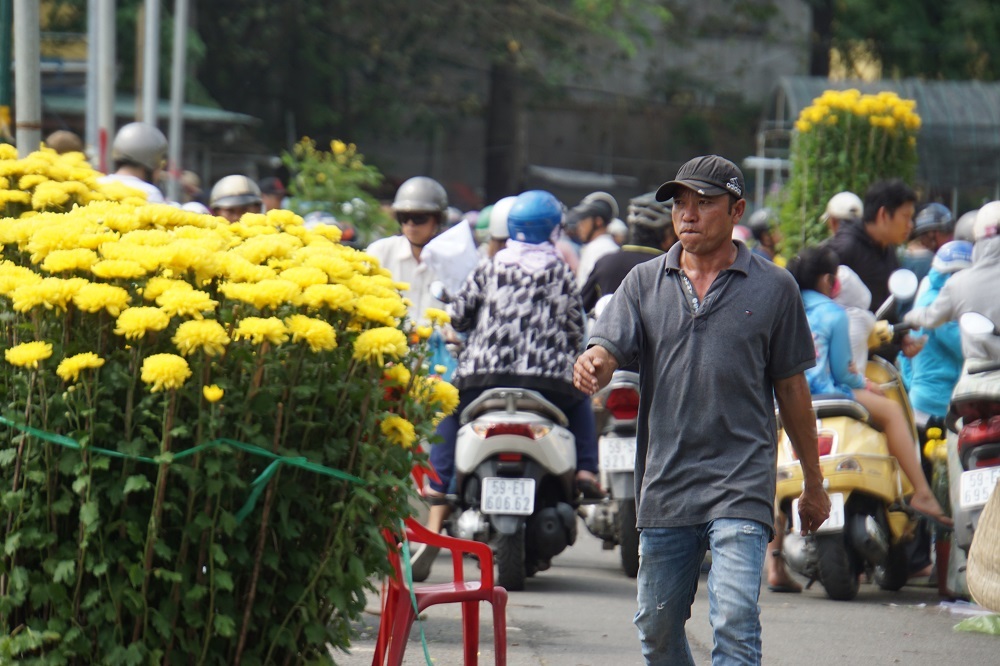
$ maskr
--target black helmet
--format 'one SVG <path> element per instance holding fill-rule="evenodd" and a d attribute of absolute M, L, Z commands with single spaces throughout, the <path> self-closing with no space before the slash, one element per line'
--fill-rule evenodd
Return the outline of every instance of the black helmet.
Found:
<path fill-rule="evenodd" d="M 632 198 L 629 202 L 626 221 L 630 227 L 641 226 L 660 228 L 672 224 L 671 209 L 671 203 L 656 201 L 655 192 L 649 192 Z"/>

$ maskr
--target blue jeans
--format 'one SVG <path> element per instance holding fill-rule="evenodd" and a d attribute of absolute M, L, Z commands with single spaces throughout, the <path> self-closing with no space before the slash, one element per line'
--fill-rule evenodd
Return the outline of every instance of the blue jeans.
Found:
<path fill-rule="evenodd" d="M 753 520 L 721 518 L 705 524 L 674 528 L 643 528 L 640 535 L 640 566 L 638 574 L 638 611 L 634 619 L 647 665 L 654 666 L 694 664 L 684 628 L 697 590 L 701 562 L 708 547 L 712 551 L 712 564 L 708 579 L 710 619 L 714 635 L 712 666 L 761 664 L 761 629 L 758 604 L 764 555 L 770 536 L 770 528 Z"/>
<path fill-rule="evenodd" d="M 598 446 L 595 420 L 590 398 L 574 400 L 560 394 L 541 392 L 543 396 L 563 411 L 568 420 L 569 430 L 574 434 L 577 459 L 577 469 L 598 473 Z M 431 446 L 430 455 L 431 464 L 441 480 L 440 484 L 432 480 L 429 485 L 433 489 L 442 493 L 455 492 L 451 486 L 454 475 L 454 464 L 457 435 L 459 428 L 459 417 L 464 409 L 483 393 L 486 389 L 478 388 L 460 391 L 460 402 L 455 411 L 440 422 L 436 430 L 442 441 Z"/>

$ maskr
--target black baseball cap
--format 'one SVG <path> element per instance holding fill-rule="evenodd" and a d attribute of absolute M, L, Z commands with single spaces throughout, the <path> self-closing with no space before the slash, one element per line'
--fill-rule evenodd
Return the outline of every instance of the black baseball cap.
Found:
<path fill-rule="evenodd" d="M 680 167 L 674 180 L 668 181 L 658 188 L 655 197 L 657 201 L 666 201 L 673 198 L 679 187 L 686 187 L 706 196 L 716 196 L 724 194 L 730 194 L 740 199 L 744 198 L 745 184 L 742 172 L 736 164 L 718 155 L 711 155 L 693 158 Z"/>

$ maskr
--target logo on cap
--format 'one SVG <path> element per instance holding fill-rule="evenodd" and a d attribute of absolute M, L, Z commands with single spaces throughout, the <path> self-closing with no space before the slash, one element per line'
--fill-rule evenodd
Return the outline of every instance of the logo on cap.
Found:
<path fill-rule="evenodd" d="M 726 187 L 729 190 L 738 197 L 742 197 L 743 196 L 741 187 L 738 179 L 734 177 L 727 182 Z"/>

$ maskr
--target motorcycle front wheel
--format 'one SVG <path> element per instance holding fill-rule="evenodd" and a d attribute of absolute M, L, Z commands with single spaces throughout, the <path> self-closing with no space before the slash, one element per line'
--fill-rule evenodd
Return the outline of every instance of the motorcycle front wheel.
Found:
<path fill-rule="evenodd" d="M 818 557 L 818 568 L 820 581 L 831 599 L 848 601 L 855 598 L 859 590 L 858 572 L 853 562 L 853 558 L 847 548 L 843 534 L 831 534 L 816 537 L 816 545 Z"/>
<path fill-rule="evenodd" d="M 618 513 L 618 527 L 620 546 L 620 556 L 623 569 L 626 575 L 631 578 L 636 578 L 639 567 L 639 533 L 636 527 L 636 508 L 634 500 L 626 499 L 621 502 Z"/>
<path fill-rule="evenodd" d="M 525 534 L 524 527 L 522 526 L 512 535 L 499 534 L 496 538 L 494 552 L 498 571 L 497 584 L 509 591 L 520 591 L 524 589 L 526 576 L 525 559 Z"/>

